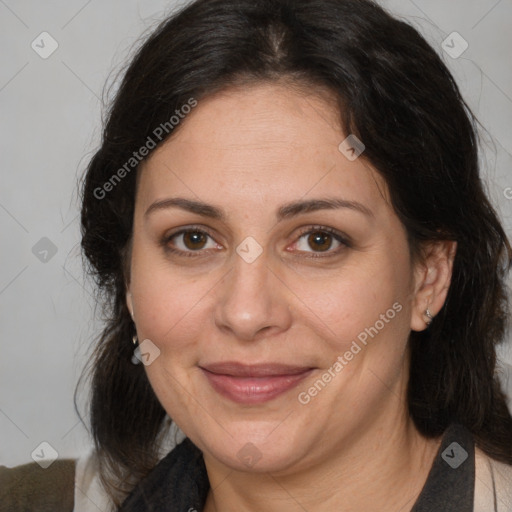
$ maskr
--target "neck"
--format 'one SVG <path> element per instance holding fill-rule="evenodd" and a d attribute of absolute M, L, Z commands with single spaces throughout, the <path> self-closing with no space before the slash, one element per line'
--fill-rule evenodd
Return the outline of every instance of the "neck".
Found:
<path fill-rule="evenodd" d="M 211 460 L 204 458 L 211 486 L 204 512 L 254 512 L 264 510 L 271 512 L 285 512 L 301 510 L 356 512 L 363 510 L 374 510 L 377 504 L 380 512 L 409 511 L 421 492 L 440 444 L 440 439 L 429 440 L 421 436 L 408 416 L 403 414 L 374 422 L 367 429 L 354 433 L 351 438 L 343 440 L 343 445 L 329 451 L 329 456 L 304 471 L 294 472 L 256 474 L 233 471 Z"/>

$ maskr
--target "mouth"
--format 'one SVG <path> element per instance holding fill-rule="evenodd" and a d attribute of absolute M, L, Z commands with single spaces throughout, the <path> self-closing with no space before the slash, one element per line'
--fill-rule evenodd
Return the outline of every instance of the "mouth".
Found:
<path fill-rule="evenodd" d="M 211 386 L 217 393 L 237 403 L 244 404 L 260 404 L 271 400 L 294 388 L 312 373 L 315 368 L 309 367 L 284 365 L 275 363 L 254 365 L 247 365 L 235 362 L 223 362 L 199 366 Z"/>

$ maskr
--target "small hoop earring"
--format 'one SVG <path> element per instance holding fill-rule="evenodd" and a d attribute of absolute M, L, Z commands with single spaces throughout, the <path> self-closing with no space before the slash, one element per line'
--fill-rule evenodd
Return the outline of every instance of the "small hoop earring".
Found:
<path fill-rule="evenodd" d="M 432 314 L 429 309 L 429 307 L 428 306 L 425 312 L 425 317 L 426 315 L 428 319 L 429 317 L 429 321 L 425 323 L 428 325 L 430 325 L 431 324 L 434 318 Z"/>
<path fill-rule="evenodd" d="M 138 365 L 142 362 L 137 355 L 137 351 L 141 349 L 138 348 L 138 341 L 137 334 L 134 334 L 132 338 L 133 345 L 135 346 L 131 359 L 131 361 L 133 365 Z"/>

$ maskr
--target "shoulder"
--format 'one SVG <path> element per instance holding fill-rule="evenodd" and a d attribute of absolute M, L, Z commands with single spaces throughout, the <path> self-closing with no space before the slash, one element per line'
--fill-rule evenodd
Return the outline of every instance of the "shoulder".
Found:
<path fill-rule="evenodd" d="M 487 512 L 491 511 L 502 512 L 512 512 L 512 466 L 502 463 L 491 458 L 478 448 L 475 448 L 475 489 L 474 512 Z"/>

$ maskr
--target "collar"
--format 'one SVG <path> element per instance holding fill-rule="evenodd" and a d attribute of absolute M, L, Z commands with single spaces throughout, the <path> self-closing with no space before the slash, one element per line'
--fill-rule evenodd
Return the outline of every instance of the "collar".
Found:
<path fill-rule="evenodd" d="M 439 449 L 422 491 L 411 512 L 430 512 L 434 511 L 473 512 L 474 500 L 475 472 L 475 455 L 474 441 L 471 433 L 463 426 L 453 423 L 445 432 Z"/>

